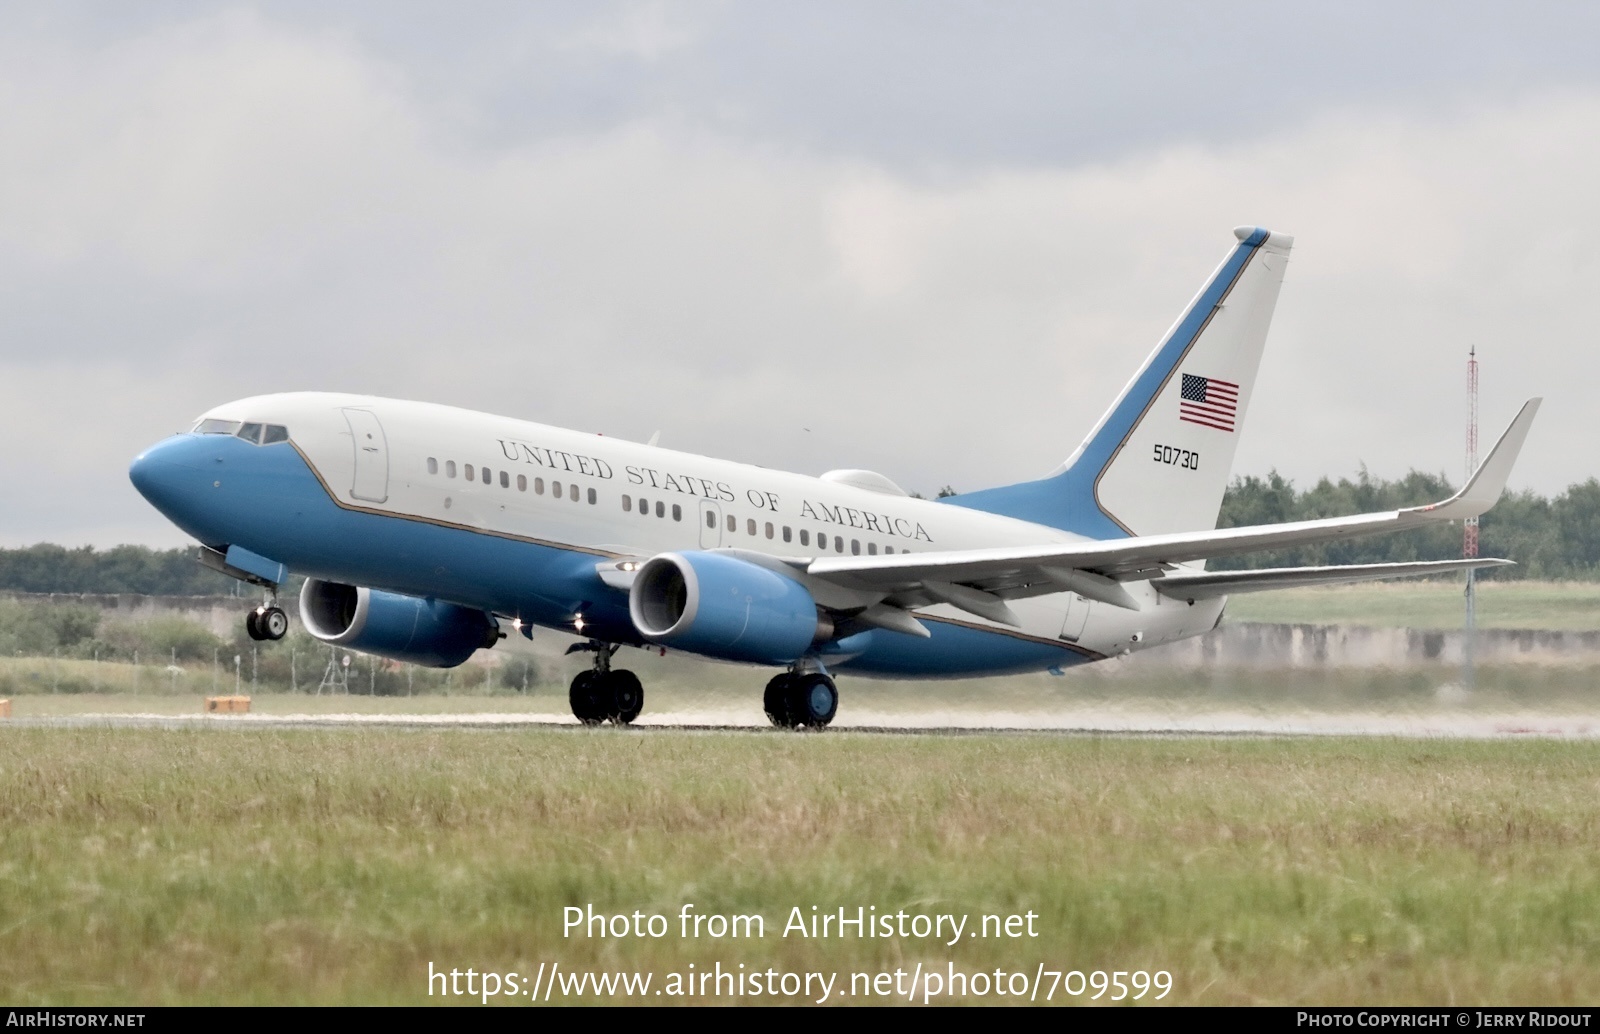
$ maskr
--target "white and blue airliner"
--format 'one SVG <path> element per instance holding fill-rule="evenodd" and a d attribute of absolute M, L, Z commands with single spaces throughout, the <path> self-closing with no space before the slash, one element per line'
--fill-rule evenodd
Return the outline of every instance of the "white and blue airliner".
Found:
<path fill-rule="evenodd" d="M 764 709 L 777 726 L 826 726 L 839 707 L 834 672 L 909 679 L 1057 670 L 1203 634 L 1217 625 L 1230 592 L 1429 574 L 1509 563 L 1498 559 L 1207 572 L 1205 560 L 1479 516 L 1498 499 L 1539 404 L 1530 400 L 1459 494 L 1428 507 L 1256 527 L 1215 528 L 1293 238 L 1258 228 L 1239 228 L 1231 251 L 1080 446 L 1057 470 L 1039 479 L 930 501 L 910 496 L 884 475 L 851 468 L 808 477 L 443 405 L 314 391 L 260 396 L 222 404 L 133 460 L 130 478 L 145 498 L 200 544 L 201 562 L 263 588 L 263 602 L 246 617 L 251 636 L 278 640 L 289 627 L 276 593 L 291 571 L 306 576 L 298 609 L 307 632 L 327 643 L 427 666 L 453 667 L 513 631 L 529 636 L 536 625 L 580 635 L 594 663 L 571 682 L 571 709 L 582 722 L 632 722 L 644 705 L 640 679 L 612 663 L 619 646 L 668 647 L 704 657 L 778 669 L 765 688 Z"/>

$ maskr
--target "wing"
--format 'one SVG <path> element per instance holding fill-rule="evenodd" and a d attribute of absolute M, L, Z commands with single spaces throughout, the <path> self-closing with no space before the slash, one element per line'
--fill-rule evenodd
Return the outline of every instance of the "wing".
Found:
<path fill-rule="evenodd" d="M 1174 571 L 1180 564 L 1270 549 L 1328 542 L 1361 535 L 1393 532 L 1481 515 L 1497 502 L 1542 400 L 1528 400 L 1467 484 L 1451 498 L 1431 505 L 1391 511 L 1280 524 L 1080 542 L 880 556 L 818 557 L 803 567 L 808 575 L 851 589 L 881 595 L 886 606 L 906 609 L 944 602 L 1002 623 L 1020 624 L 1005 601 L 1068 590 L 1116 606 L 1140 609 L 1121 583 L 1148 579 L 1162 593 L 1168 584 L 1179 593 L 1224 584 L 1219 574 Z M 1378 565 L 1363 565 L 1346 580 L 1430 573 L 1417 565 L 1387 575 L 1364 573 Z M 1292 569 L 1317 582 L 1339 580 L 1330 568 Z M 1259 589 L 1269 587 L 1259 571 L 1239 573 L 1254 576 Z M 1281 585 L 1296 584 L 1279 568 Z M 1235 585 L 1251 585 L 1251 579 L 1240 577 Z M 1222 595 L 1228 589 L 1217 589 L 1204 595 Z"/>

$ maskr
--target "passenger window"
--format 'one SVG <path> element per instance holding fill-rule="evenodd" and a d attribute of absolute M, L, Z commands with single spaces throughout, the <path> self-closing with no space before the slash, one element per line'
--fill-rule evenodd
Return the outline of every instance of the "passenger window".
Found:
<path fill-rule="evenodd" d="M 649 516 L 649 504 L 647 500 L 641 497 L 638 504 L 638 512 L 644 516 Z"/>
<path fill-rule="evenodd" d="M 509 488 L 510 482 L 508 472 L 502 470 L 499 474 L 500 487 L 504 488 Z"/>
<path fill-rule="evenodd" d="M 707 528 L 715 528 L 716 524 L 716 518 L 714 512 L 708 509 L 705 514 Z"/>
<path fill-rule="evenodd" d="M 869 543 L 867 549 L 869 555 L 877 555 L 878 551 L 877 543 Z"/>
<path fill-rule="evenodd" d="M 799 541 L 802 546 L 808 546 L 809 544 L 810 532 L 806 529 L 801 529 L 799 532 Z"/>
<path fill-rule="evenodd" d="M 792 534 L 790 526 L 783 526 L 782 531 L 782 540 L 787 543 L 792 541 Z"/>
<path fill-rule="evenodd" d="M 859 540 L 851 539 L 851 551 L 853 555 L 860 555 L 861 551 L 861 545 Z"/>
<path fill-rule="evenodd" d="M 682 507 L 678 504 L 673 504 L 672 508 L 672 519 L 675 521 L 681 522 L 682 518 Z"/>
<path fill-rule="evenodd" d="M 735 516 L 729 515 L 727 518 L 727 530 L 730 532 L 737 532 L 737 520 Z"/>
<path fill-rule="evenodd" d="M 890 546 L 884 546 L 884 554 L 891 554 L 895 553 L 894 547 Z"/>
<path fill-rule="evenodd" d="M 438 460 L 432 456 L 427 459 L 427 470 L 430 475 L 436 475 L 438 472 Z"/>
<path fill-rule="evenodd" d="M 747 534 L 753 537 L 757 535 L 757 522 L 753 519 L 747 519 Z"/>
<path fill-rule="evenodd" d="M 597 490 L 593 488 L 589 488 L 587 491 L 587 500 L 590 505 L 595 505 L 597 502 Z"/>
<path fill-rule="evenodd" d="M 658 500 L 655 504 L 655 516 L 662 519 L 665 515 L 665 506 L 663 502 Z"/>
<path fill-rule="evenodd" d="M 621 496 L 622 510 L 625 512 L 632 512 L 632 499 L 630 495 L 625 494 Z"/>
<path fill-rule="evenodd" d="M 265 426 L 262 438 L 262 445 L 273 444 L 290 440 L 286 426 L 269 424 Z"/>
<path fill-rule="evenodd" d="M 554 498 L 559 499 L 563 497 L 563 485 L 558 481 L 552 482 L 552 494 Z"/>
<path fill-rule="evenodd" d="M 260 439 L 263 426 L 258 423 L 244 423 L 236 433 L 236 436 L 244 440 L 253 444 L 259 444 Z"/>
<path fill-rule="evenodd" d="M 457 473 L 455 461 L 446 461 L 445 465 L 446 475 L 449 478 L 455 478 Z"/>
<path fill-rule="evenodd" d="M 469 481 L 475 480 L 475 467 L 471 464 L 464 464 L 463 466 L 464 478 Z"/>
<path fill-rule="evenodd" d="M 543 495 L 545 491 L 545 485 L 542 478 L 536 478 L 534 480 L 534 490 L 536 495 Z"/>
<path fill-rule="evenodd" d="M 517 487 L 520 492 L 526 492 L 528 487 L 527 483 L 527 479 L 525 475 L 519 474 L 517 477 Z"/>
<path fill-rule="evenodd" d="M 578 486 L 574 484 L 569 484 L 569 496 L 575 503 L 580 501 L 580 491 Z"/>
<path fill-rule="evenodd" d="M 844 541 L 842 536 L 834 536 L 834 544 L 835 551 L 842 554 L 845 550 Z"/>

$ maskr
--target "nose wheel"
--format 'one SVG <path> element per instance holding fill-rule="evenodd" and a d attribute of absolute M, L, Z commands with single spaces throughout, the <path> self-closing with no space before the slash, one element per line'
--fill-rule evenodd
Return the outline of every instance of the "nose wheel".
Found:
<path fill-rule="evenodd" d="M 284 638 L 289 628 L 289 619 L 284 610 L 273 604 L 260 606 L 248 614 L 246 621 L 247 632 L 254 641 L 277 641 Z"/>
<path fill-rule="evenodd" d="M 838 706 L 838 694 L 836 686 L 828 675 L 818 672 L 805 673 L 784 673 L 773 678 L 768 684 L 764 693 L 764 708 L 772 724 L 781 728 L 823 728 L 835 718 Z"/>

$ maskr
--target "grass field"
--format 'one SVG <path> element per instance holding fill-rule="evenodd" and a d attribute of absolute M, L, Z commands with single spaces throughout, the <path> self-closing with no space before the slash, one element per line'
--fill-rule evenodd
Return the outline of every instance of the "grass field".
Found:
<path fill-rule="evenodd" d="M 1459 580 L 1374 582 L 1342 586 L 1283 590 L 1233 596 L 1227 606 L 1227 620 L 1283 623 L 1350 624 L 1427 629 L 1460 629 L 1464 619 L 1463 583 Z M 1478 584 L 1477 615 L 1479 627 L 1554 630 L 1600 630 L 1600 582 L 1484 581 Z"/>
<path fill-rule="evenodd" d="M 0 999 L 13 1003 L 427 1003 L 427 965 L 530 973 L 541 963 L 665 973 L 696 964 L 853 972 L 954 964 L 963 969 L 1170 970 L 1174 1003 L 1594 1003 L 1600 986 L 1600 744 L 1366 740 L 1102 738 L 1025 735 L 909 736 L 630 732 L 617 730 L 271 731 L 0 728 Z M 795 905 L 977 914 L 1038 913 L 1036 939 L 802 940 L 778 936 L 786 913 Z M 768 936 L 742 941 L 562 938 L 562 906 L 588 903 L 605 912 L 764 914 Z"/>

